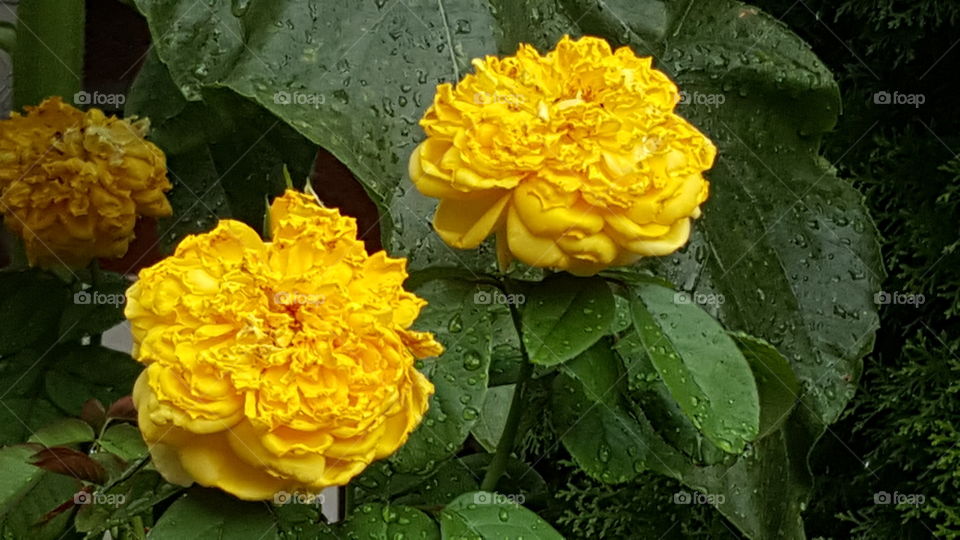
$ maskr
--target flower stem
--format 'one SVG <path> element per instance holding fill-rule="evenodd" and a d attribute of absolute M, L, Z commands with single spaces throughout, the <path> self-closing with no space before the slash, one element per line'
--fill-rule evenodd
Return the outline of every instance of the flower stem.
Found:
<path fill-rule="evenodd" d="M 520 372 L 504 428 L 495 453 L 481 484 L 481 490 L 491 492 L 495 490 L 497 484 L 502 476 L 516 441 L 517 433 L 522 416 L 522 408 L 526 385 L 532 374 L 533 366 L 530 362 L 524 343 L 523 338 L 520 314 L 517 308 L 513 303 L 508 303 L 518 335 L 522 361 Z M 509 291 L 508 283 L 504 281 L 505 289 Z"/>

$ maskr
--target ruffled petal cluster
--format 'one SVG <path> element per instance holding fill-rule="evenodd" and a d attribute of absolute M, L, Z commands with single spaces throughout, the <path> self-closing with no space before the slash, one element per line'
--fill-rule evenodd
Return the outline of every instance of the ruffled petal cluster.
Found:
<path fill-rule="evenodd" d="M 131 321 L 135 343 L 134 357 L 147 366 L 138 380 L 133 395 L 142 432 L 159 470 L 171 482 L 218 487 L 245 500 L 265 500 L 282 491 L 316 492 L 327 486 L 344 485 L 373 461 L 388 456 L 399 448 L 424 415 L 434 386 L 414 367 L 415 360 L 443 352 L 431 334 L 409 330 L 426 302 L 403 289 L 405 260 L 388 258 L 383 251 L 369 256 L 358 239 L 355 221 L 319 205 L 307 195 L 290 191 L 275 200 L 270 210 L 271 242 L 264 242 L 251 227 L 226 219 L 210 232 L 185 238 L 172 256 L 144 270 L 128 292 L 126 316 Z"/>
<path fill-rule="evenodd" d="M 427 137 L 413 152 L 409 166 L 410 177 L 422 194 L 441 199 L 434 218 L 434 228 L 447 244 L 464 250 L 476 247 L 491 234 L 496 232 L 498 252 L 504 264 L 514 257 L 531 266 L 566 270 L 576 274 L 591 275 L 607 267 L 630 264 L 642 256 L 666 255 L 682 247 L 689 239 L 691 224 L 708 195 L 708 183 L 702 174 L 712 166 L 716 151 L 710 140 L 673 111 L 680 98 L 676 86 L 661 72 L 653 68 L 650 57 L 637 57 L 627 46 L 614 50 L 601 38 L 585 37 L 575 41 L 565 36 L 553 51 L 542 56 L 530 45 L 522 45 L 514 57 L 474 59 L 475 70 L 456 85 L 441 84 L 421 123 Z"/>
<path fill-rule="evenodd" d="M 164 194 L 171 187 L 167 174 L 165 155 L 156 146 L 144 139 L 149 127 L 148 120 L 130 121 L 106 116 L 98 108 L 83 112 L 66 104 L 59 98 L 51 98 L 36 107 L 27 107 L 27 115 L 13 114 L 11 118 L 0 122 L 0 206 L 6 226 L 22 237 L 31 265 L 50 266 L 61 263 L 70 266 L 83 266 L 95 258 L 114 258 L 123 256 L 134 236 L 134 227 L 138 216 L 160 217 L 170 215 L 172 210 Z"/>

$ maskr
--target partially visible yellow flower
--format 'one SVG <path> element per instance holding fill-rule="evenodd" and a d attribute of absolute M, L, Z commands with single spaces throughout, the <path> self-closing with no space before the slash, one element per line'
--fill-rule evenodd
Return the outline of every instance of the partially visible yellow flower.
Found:
<path fill-rule="evenodd" d="M 83 266 L 94 258 L 112 258 L 124 256 L 134 235 L 134 227 L 138 215 L 153 217 L 171 215 L 171 208 L 164 194 L 170 188 L 164 155 L 155 145 L 143 139 L 150 126 L 148 120 L 130 121 L 105 116 L 102 111 L 95 109 L 83 112 L 63 103 L 60 98 L 50 98 L 37 107 L 27 107 L 27 115 L 13 114 L 11 119 L 0 121 L 0 206 L 6 226 L 22 237 L 31 264 L 45 266 L 63 263 L 72 266 Z"/>
<path fill-rule="evenodd" d="M 676 86 L 645 57 L 638 57 L 626 46 L 613 51 L 605 40 L 587 36 L 575 41 L 565 36 L 554 50 L 542 56 L 530 45 L 522 45 L 514 57 L 474 59 L 475 74 L 468 75 L 455 86 L 439 84 L 434 101 L 420 123 L 428 136 L 412 153 L 409 168 L 411 179 L 422 194 L 441 199 L 433 223 L 438 234 L 451 246 L 464 249 L 476 248 L 490 233 L 496 233 L 498 254 L 503 265 L 514 257 L 529 265 L 565 270 L 587 276 L 610 266 L 630 264 L 642 256 L 666 255 L 682 247 L 689 238 L 692 218 L 698 217 L 709 187 L 702 173 L 711 167 L 717 151 L 707 137 L 673 111 L 680 98 Z"/>
<path fill-rule="evenodd" d="M 132 396 L 139 412 L 139 425 L 159 471 L 172 483 L 212 485 L 247 500 L 271 499 L 278 491 L 317 491 L 327 486 L 344 485 L 373 461 L 395 453 L 422 419 L 434 387 L 414 366 L 415 359 L 438 355 L 443 351 L 431 334 L 409 330 L 426 302 L 403 289 L 405 259 L 391 259 L 382 251 L 369 257 L 358 238 L 355 220 L 318 205 L 311 197 L 290 191 L 275 200 L 270 210 L 272 242 L 264 242 L 251 228 L 237 221 L 224 220 L 211 232 L 185 238 L 172 256 L 140 272 L 139 280 L 128 290 L 126 316 L 132 322 L 136 359 L 147 365 L 137 382 Z"/>

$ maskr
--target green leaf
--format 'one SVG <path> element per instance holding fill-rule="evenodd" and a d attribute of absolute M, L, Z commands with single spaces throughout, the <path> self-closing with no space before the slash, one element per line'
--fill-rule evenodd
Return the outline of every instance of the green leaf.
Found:
<path fill-rule="evenodd" d="M 461 539 L 512 538 L 521 537 L 526 539 L 543 540 L 563 539 L 563 537 L 545 521 L 534 513 L 520 505 L 512 503 L 507 497 L 494 493 L 479 491 L 463 494 L 444 508 L 440 515 L 442 539 Z"/>
<path fill-rule="evenodd" d="M 193 488 L 174 502 L 160 518 L 150 533 L 150 540 L 198 540 L 212 538 L 229 538 L 233 540 L 260 540 L 274 537 L 277 525 L 267 505 L 261 502 L 247 502 L 241 501 L 218 490 L 198 488 Z"/>
<path fill-rule="evenodd" d="M 88 538 L 100 538 L 106 530 L 115 527 L 132 530 L 138 525 L 131 522 L 135 516 L 143 516 L 146 523 L 152 523 L 152 514 L 154 507 L 181 491 L 183 488 L 168 483 L 155 471 L 143 470 L 106 489 L 98 490 L 98 500 L 103 502 L 99 504 L 83 504 L 76 515 L 74 525 L 79 532 L 86 533 Z"/>
<path fill-rule="evenodd" d="M 735 343 L 718 323 L 698 306 L 678 301 L 674 291 L 654 284 L 637 284 L 631 289 L 639 296 L 632 303 L 634 331 L 638 333 L 648 356 L 682 410 L 710 441 L 726 452 L 738 453 L 758 435 L 760 412 L 759 396 L 750 366 Z"/>
<path fill-rule="evenodd" d="M 693 424 L 688 416 L 683 412 L 653 365 L 637 332 L 630 332 L 616 343 L 615 349 L 626 370 L 628 400 L 630 405 L 648 419 L 658 435 L 698 464 L 714 464 L 730 460 L 732 456 L 711 443 Z"/>
<path fill-rule="evenodd" d="M 125 292 L 130 283 L 124 276 L 112 272 L 100 271 L 96 273 L 95 283 L 87 289 L 74 292 L 70 302 L 65 305 L 60 321 L 60 332 L 64 340 L 75 340 L 87 335 L 98 335 L 112 328 L 124 320 Z"/>
<path fill-rule="evenodd" d="M 514 383 L 508 385 L 496 386 L 488 388 L 479 419 L 471 431 L 472 435 L 483 448 L 490 452 L 494 452 L 503 432 L 516 386 Z"/>
<path fill-rule="evenodd" d="M 477 490 L 482 479 L 482 472 L 477 472 L 466 465 L 463 459 L 457 457 L 453 457 L 436 468 L 434 473 L 425 478 L 421 476 L 418 482 L 409 486 L 403 493 L 390 498 L 393 503 L 424 508 L 444 506 L 461 494 L 465 492 Z"/>
<path fill-rule="evenodd" d="M 81 420 L 73 418 L 66 418 L 37 430 L 28 440 L 28 442 L 40 444 L 48 447 L 57 446 L 62 446 L 90 442 L 95 439 L 95 434 L 91 426 L 85 422 Z"/>
<path fill-rule="evenodd" d="M 706 494 L 713 495 L 713 500 L 722 501 L 717 507 L 752 538 L 762 539 L 776 537 L 772 531 L 779 531 L 782 538 L 795 539 L 805 539 L 801 514 L 804 508 L 803 503 L 812 485 L 812 481 L 806 467 L 805 445 L 799 443 L 806 434 L 788 432 L 789 423 L 781 429 L 753 443 L 750 455 L 737 460 L 734 464 L 703 467 L 688 466 L 681 471 L 683 483 Z"/>
<path fill-rule="evenodd" d="M 205 146 L 180 154 L 171 155 L 167 157 L 168 171 L 174 186 L 167 196 L 173 210 L 173 215 L 158 219 L 158 233 L 160 237 L 160 249 L 165 253 L 171 253 L 183 237 L 208 231 L 214 228 L 220 219 L 226 219 L 232 216 L 229 203 L 209 148 Z"/>
<path fill-rule="evenodd" d="M 561 441 L 579 466 L 592 477 L 608 483 L 618 483 L 630 480 L 648 468 L 675 477 L 679 476 L 680 456 L 657 435 L 641 411 L 630 411 L 621 400 L 626 377 L 608 342 L 602 341 L 564 366 L 561 375 L 554 380 L 553 397 L 553 418 L 557 432 L 561 434 Z"/>
<path fill-rule="evenodd" d="M 132 360 L 129 355 L 94 345 L 65 344 L 49 348 L 45 353 L 27 349 L 0 360 L 0 444 L 11 444 L 23 442 L 35 432 L 64 416 L 79 416 L 87 399 L 94 398 L 108 403 L 130 393 L 135 379 L 142 367 Z"/>
<path fill-rule="evenodd" d="M 142 369 L 141 365 L 133 360 L 128 354 L 97 346 L 75 346 L 71 345 L 57 349 L 56 360 L 52 362 L 46 374 L 44 383 L 47 395 L 52 402 L 71 415 L 79 415 L 85 402 L 92 397 L 104 403 L 111 403 L 121 397 L 131 393 L 135 379 Z"/>
<path fill-rule="evenodd" d="M 612 334 L 618 334 L 629 328 L 633 324 L 630 306 L 630 301 L 619 295 L 615 295 L 615 315 L 610 329 Z"/>
<path fill-rule="evenodd" d="M 201 101 L 188 101 L 171 78 L 166 66 L 151 52 L 133 88 L 126 109 L 126 114 L 151 118 L 151 138 L 167 155 L 169 172 L 175 188 L 168 195 L 175 214 L 159 221 L 162 248 L 169 252 L 183 236 L 209 230 L 222 218 L 237 219 L 259 231 L 263 224 L 265 212 L 263 201 L 283 192 L 286 187 L 283 171 L 287 165 L 298 186 L 302 186 L 311 169 L 317 148 L 291 128 L 265 112 L 262 108 L 230 91 L 219 88 L 205 91 Z"/>
<path fill-rule="evenodd" d="M 394 538 L 439 539 L 440 535 L 437 524 L 428 516 L 422 512 L 413 508 L 397 505 L 375 504 L 361 505 L 341 524 L 336 527 L 334 536 L 339 537 L 345 534 L 347 538 Z"/>
<path fill-rule="evenodd" d="M 420 135 L 415 123 L 441 81 L 454 79 L 466 71 L 470 59 L 495 49 L 493 33 L 485 35 L 480 29 L 496 27 L 487 5 L 465 2 L 438 10 L 436 2 L 421 0 L 406 3 L 402 9 L 379 3 L 352 5 L 325 2 L 319 17 L 316 4 L 254 0 L 244 3 L 243 14 L 234 14 L 229 3 L 207 4 L 195 10 L 185 1 L 165 2 L 139 0 L 135 3 L 145 15 L 154 36 L 164 36 L 154 42 L 159 56 L 170 69 L 174 84 L 190 101 L 200 101 L 206 88 L 225 87 L 259 104 L 318 145 L 323 146 L 351 169 L 381 209 L 392 209 L 383 223 L 385 244 L 395 253 L 412 254 L 410 268 L 418 269 L 433 265 L 462 266 L 490 272 L 496 269 L 494 253 L 488 247 L 466 253 L 451 249 L 432 233 L 426 220 L 436 204 L 411 190 L 396 189 L 405 176 L 408 157 Z M 450 31 L 450 20 L 460 29 L 476 29 L 471 36 Z M 448 34 L 457 37 L 457 43 L 441 44 Z M 273 23 L 281 20 L 287 29 L 279 33 Z"/>
<path fill-rule="evenodd" d="M 45 355 L 37 351 L 27 349 L 0 360 L 0 444 L 14 444 L 23 442 L 36 431 L 63 416 L 63 412 L 59 410 L 48 400 L 43 388 L 43 379 L 45 370 L 53 360 L 54 354 L 50 351 Z"/>
<path fill-rule="evenodd" d="M 44 471 L 28 463 L 29 458 L 35 453 L 35 449 L 23 446 L 0 447 L 0 468 L 3 472 L 0 476 L 0 518 L 5 514 L 10 504 L 14 501 L 33 484 L 37 481 Z"/>
<path fill-rule="evenodd" d="M 840 107 L 837 87 L 831 74 L 803 42 L 770 16 L 732 1 L 698 2 L 665 48 L 663 60 L 683 88 L 709 94 L 724 94 L 726 102 L 717 107 L 689 104 L 680 111 L 710 135 L 719 148 L 718 162 L 710 173 L 711 195 L 687 250 L 657 263 L 658 272 L 691 291 L 723 295 L 724 301 L 715 311 L 726 328 L 750 333 L 770 342 L 787 358 L 801 385 L 801 402 L 787 420 L 781 434 L 768 436 L 755 446 L 752 458 L 713 475 L 706 490 L 728 495 L 720 510 L 750 538 L 804 536 L 799 510 L 808 496 L 809 474 L 805 469 L 809 453 L 828 425 L 836 421 L 856 389 L 864 355 L 872 348 L 878 319 L 873 298 L 883 277 L 875 228 L 864 207 L 861 195 L 818 155 L 822 135 L 833 127 Z"/>
<path fill-rule="evenodd" d="M 11 447 L 0 449 L 0 528 L 0 535 L 5 538 L 26 538 L 42 540 L 55 540 L 62 538 L 69 524 L 70 512 L 61 513 L 48 520 L 41 519 L 47 514 L 65 502 L 70 501 L 81 486 L 80 482 L 66 476 L 42 470 L 26 463 L 35 450 L 28 447 Z"/>
<path fill-rule="evenodd" d="M 12 58 L 14 73 L 14 107 L 18 109 L 27 105 L 37 105 L 45 98 L 58 95 L 68 102 L 73 101 L 75 93 L 82 89 L 84 71 L 85 29 L 85 3 L 81 0 L 26 0 L 19 3 L 15 16 L 18 21 L 16 45 L 13 50 Z"/>
<path fill-rule="evenodd" d="M 14 272 L 0 272 L 0 356 L 8 355 L 19 351 L 44 338 L 43 348 L 48 348 L 58 337 L 56 333 L 60 316 L 68 302 L 69 292 L 65 284 L 51 274 L 35 270 Z"/>
<path fill-rule="evenodd" d="M 466 282 L 437 279 L 422 284 L 412 291 L 429 302 L 414 325 L 416 329 L 433 332 L 446 349 L 440 357 L 423 360 L 420 370 L 434 383 L 435 392 L 430 401 L 430 407 L 419 427 L 411 435 L 409 441 L 389 460 L 398 472 L 423 473 L 459 450 L 479 416 L 487 388 L 491 349 L 491 315 L 486 304 L 477 303 L 476 299 L 491 294 L 491 288 Z"/>
<path fill-rule="evenodd" d="M 138 429 L 132 425 L 128 424 L 117 424 L 109 427 L 98 441 L 99 445 L 105 450 L 127 461 L 137 459 L 147 455 L 148 449 Z"/>
<path fill-rule="evenodd" d="M 800 393 L 800 385 L 786 358 L 770 344 L 763 340 L 743 333 L 732 333 L 731 335 L 749 363 L 757 383 L 761 407 L 760 416 L 760 437 L 770 434 L 779 428 L 789 415 L 798 400 Z"/>
<path fill-rule="evenodd" d="M 523 340 L 532 363 L 549 366 L 564 362 L 582 353 L 608 332 L 614 319 L 615 303 L 613 294 L 605 280 L 598 278 L 578 278 L 564 274 L 557 274 L 541 282 L 527 285 L 523 288 L 525 299 L 522 316 Z"/>

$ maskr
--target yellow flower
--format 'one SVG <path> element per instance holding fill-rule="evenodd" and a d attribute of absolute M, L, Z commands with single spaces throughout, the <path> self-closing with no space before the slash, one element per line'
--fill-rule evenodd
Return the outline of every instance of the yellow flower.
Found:
<path fill-rule="evenodd" d="M 388 258 L 383 251 L 369 256 L 358 238 L 354 220 L 322 207 L 306 195 L 289 191 L 274 202 L 270 210 L 272 242 L 263 242 L 254 230 L 237 221 L 224 220 L 211 232 L 185 238 L 172 256 L 144 270 L 128 292 L 126 316 L 131 321 L 135 343 L 134 358 L 147 365 L 133 391 L 141 429 L 159 471 L 172 483 L 215 486 L 246 500 L 265 500 L 281 490 L 315 492 L 327 486 L 344 485 L 373 461 L 395 453 L 422 419 L 434 387 L 414 366 L 415 360 L 443 352 L 431 334 L 409 330 L 426 302 L 403 289 L 405 260 Z"/>
<path fill-rule="evenodd" d="M 22 237 L 31 264 L 45 267 L 61 263 L 70 266 L 83 266 L 94 258 L 112 258 L 124 256 L 133 237 L 137 215 L 158 217 L 172 214 L 164 192 L 170 189 L 164 153 L 143 138 L 150 127 L 147 119 L 133 122 L 105 116 L 101 110 L 91 109 L 85 113 L 66 104 L 59 98 L 50 98 L 37 107 L 27 107 L 27 115 L 13 114 L 9 120 L 0 121 L 0 206 L 6 226 Z"/>
<path fill-rule="evenodd" d="M 515 257 L 531 266 L 561 269 L 580 275 L 591 275 L 607 267 L 630 264 L 642 256 L 666 255 L 682 247 L 690 237 L 691 219 L 700 216 L 699 205 L 708 197 L 708 183 L 701 174 L 712 166 L 716 150 L 707 137 L 673 111 L 680 98 L 676 86 L 645 57 L 637 57 L 627 46 L 613 51 L 603 39 L 585 36 L 576 42 L 565 36 L 554 50 L 542 56 L 530 45 L 522 45 L 514 57 L 474 59 L 476 73 L 468 75 L 455 86 L 439 84 L 434 101 L 421 122 L 427 137 L 410 156 L 409 175 L 421 193 L 441 199 L 434 218 L 434 228 L 447 244 L 464 250 L 476 247 L 492 233 L 497 233 L 497 249 L 502 265 Z"/>

